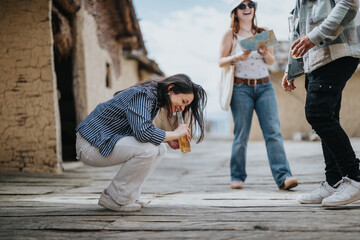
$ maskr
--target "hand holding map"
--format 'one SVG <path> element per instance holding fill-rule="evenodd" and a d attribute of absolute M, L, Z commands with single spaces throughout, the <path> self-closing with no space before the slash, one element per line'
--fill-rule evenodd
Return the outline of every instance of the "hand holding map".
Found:
<path fill-rule="evenodd" d="M 262 47 L 269 47 L 278 45 L 279 43 L 276 38 L 274 33 L 273 30 L 268 30 L 270 31 L 265 31 L 256 35 L 252 37 L 241 40 L 240 43 L 241 48 L 245 51 L 248 50 L 257 50 Z"/>

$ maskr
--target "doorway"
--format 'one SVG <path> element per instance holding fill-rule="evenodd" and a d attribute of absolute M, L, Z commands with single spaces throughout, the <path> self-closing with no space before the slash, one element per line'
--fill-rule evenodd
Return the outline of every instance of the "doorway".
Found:
<path fill-rule="evenodd" d="M 76 151 L 75 147 L 76 137 L 75 133 L 76 121 L 75 101 L 74 97 L 73 86 L 73 45 L 72 22 L 73 16 L 65 11 L 53 1 L 52 12 L 52 26 L 54 43 L 53 47 L 55 71 L 56 75 L 60 116 L 61 126 L 62 157 L 63 161 L 76 161 Z"/>
<path fill-rule="evenodd" d="M 75 129 L 76 125 L 75 104 L 73 91 L 72 62 L 71 56 L 65 59 L 58 59 L 55 54 L 55 69 L 57 80 L 57 86 L 59 93 L 59 105 L 61 125 L 62 157 L 63 161 L 76 161 L 76 153 L 75 144 L 76 140 Z"/>

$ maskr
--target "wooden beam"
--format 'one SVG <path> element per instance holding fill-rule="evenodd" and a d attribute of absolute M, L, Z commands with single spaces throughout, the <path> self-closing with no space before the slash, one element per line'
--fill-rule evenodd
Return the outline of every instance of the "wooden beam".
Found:
<path fill-rule="evenodd" d="M 64 10 L 69 13 L 73 15 L 80 9 L 81 5 L 81 1 L 79 0 L 52 0 L 56 3 Z"/>

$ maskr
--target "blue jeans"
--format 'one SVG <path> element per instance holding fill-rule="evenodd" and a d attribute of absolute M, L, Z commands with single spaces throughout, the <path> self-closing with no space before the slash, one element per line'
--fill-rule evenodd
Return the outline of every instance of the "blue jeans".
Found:
<path fill-rule="evenodd" d="M 286 177 L 291 176 L 290 166 L 287 160 L 283 144 L 282 135 L 280 129 L 280 124 L 278 112 L 277 102 L 274 89 L 270 80 L 269 82 L 251 86 L 235 83 L 231 103 L 231 109 L 234 121 L 234 136 L 230 166 L 231 174 L 231 181 L 236 180 L 245 181 L 247 176 L 245 168 L 246 162 L 246 152 L 253 114 L 254 109 L 256 111 L 266 144 L 268 159 L 273 177 L 278 187 L 280 187 L 284 182 Z"/>

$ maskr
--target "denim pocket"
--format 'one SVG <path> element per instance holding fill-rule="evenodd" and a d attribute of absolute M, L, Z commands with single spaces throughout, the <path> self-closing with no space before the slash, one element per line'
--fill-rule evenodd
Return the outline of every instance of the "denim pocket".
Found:
<path fill-rule="evenodd" d="M 236 87 L 240 87 L 244 85 L 244 83 L 234 83 L 234 89 Z"/>
<path fill-rule="evenodd" d="M 338 90 L 338 86 L 334 85 L 330 83 L 325 82 L 323 83 L 317 83 L 309 84 L 308 91 L 311 92 L 322 92 L 331 94 L 332 93 L 337 94 Z"/>
<path fill-rule="evenodd" d="M 314 84 L 309 84 L 308 89 L 306 101 L 306 114 L 309 116 L 322 117 L 326 117 L 333 116 L 341 95 L 341 90 L 338 86 L 327 83 L 312 83 Z"/>

